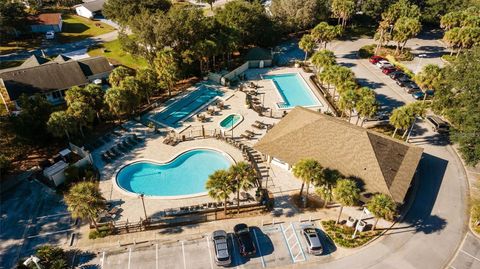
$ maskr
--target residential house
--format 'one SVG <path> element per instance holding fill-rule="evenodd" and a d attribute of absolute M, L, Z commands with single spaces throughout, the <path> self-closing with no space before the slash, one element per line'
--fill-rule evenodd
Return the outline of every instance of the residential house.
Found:
<path fill-rule="evenodd" d="M 41 94 L 45 96 L 47 100 L 53 104 L 60 104 L 64 102 L 63 98 L 65 91 L 74 86 L 84 86 L 93 82 L 99 79 L 106 79 L 114 68 L 105 57 L 91 57 L 82 59 L 74 60 L 62 55 L 57 56 L 54 60 L 50 60 L 34 55 L 24 62 L 21 66 L 8 69 L 0 70 L 0 96 L 4 104 L 7 105 L 12 102 L 19 108 L 17 101 L 19 97 L 23 94 L 30 96 L 37 94 Z"/>
<path fill-rule="evenodd" d="M 31 23 L 31 28 L 32 32 L 37 33 L 45 33 L 51 31 L 57 32 L 61 32 L 62 30 L 62 25 L 63 23 L 61 13 L 44 13 L 34 17 L 30 17 L 32 25 Z"/>
<path fill-rule="evenodd" d="M 298 106 L 288 114 L 254 145 L 255 149 L 267 156 L 267 160 L 272 163 L 288 169 L 300 160 L 306 158 L 312 158 L 318 161 L 323 167 L 337 170 L 345 176 L 359 178 L 363 183 L 363 195 L 366 199 L 373 193 L 383 193 L 389 195 L 398 203 L 403 203 L 410 186 L 423 152 L 422 148 L 405 143 L 379 133 L 349 123 L 343 120 L 304 108 Z"/>
<path fill-rule="evenodd" d="M 75 6 L 76 13 L 80 16 L 91 19 L 101 14 L 105 0 L 93 0 L 91 1 L 86 1 L 82 4 Z"/>

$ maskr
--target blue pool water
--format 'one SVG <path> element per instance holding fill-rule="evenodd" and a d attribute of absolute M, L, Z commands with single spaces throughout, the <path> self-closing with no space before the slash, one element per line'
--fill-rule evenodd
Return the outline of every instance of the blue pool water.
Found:
<path fill-rule="evenodd" d="M 242 117 L 240 115 L 236 114 L 231 114 L 226 117 L 220 122 L 220 126 L 223 128 L 228 129 L 235 127 L 235 126 L 239 120 L 241 120 Z"/>
<path fill-rule="evenodd" d="M 289 74 L 269 75 L 263 76 L 264 79 L 271 79 L 274 83 L 277 90 L 283 99 L 284 103 L 280 108 L 292 108 L 296 106 L 317 106 L 321 104 L 308 87 L 299 74 L 293 73 Z"/>
<path fill-rule="evenodd" d="M 192 92 L 169 105 L 168 107 L 150 117 L 155 121 L 161 123 L 170 127 L 175 128 L 179 127 L 181 121 L 186 119 L 188 115 L 189 117 L 195 111 L 204 105 L 210 102 L 218 96 L 222 96 L 224 94 L 221 91 L 202 85 Z"/>
<path fill-rule="evenodd" d="M 190 195 L 206 192 L 205 185 L 209 175 L 220 169 L 226 169 L 232 164 L 229 158 L 219 151 L 207 149 L 195 149 L 183 153 L 179 155 L 169 163 L 158 163 L 146 161 L 140 161 L 127 165 L 120 170 L 116 176 L 117 184 L 123 189 L 129 192 L 151 196 L 167 196 Z"/>

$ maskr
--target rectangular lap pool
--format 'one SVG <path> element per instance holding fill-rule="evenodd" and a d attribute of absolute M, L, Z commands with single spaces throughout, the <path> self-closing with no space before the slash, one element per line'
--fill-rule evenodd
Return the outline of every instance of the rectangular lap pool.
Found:
<path fill-rule="evenodd" d="M 177 128 L 181 126 L 182 121 L 187 119 L 192 116 L 195 112 L 204 107 L 219 97 L 224 95 L 222 91 L 207 86 L 201 85 L 197 89 L 173 102 L 164 109 L 156 113 L 149 117 L 149 119 L 159 124 L 169 127 L 173 128 Z"/>
<path fill-rule="evenodd" d="M 264 79 L 268 79 L 272 80 L 274 84 L 277 91 L 281 97 L 283 101 L 282 103 L 277 103 L 278 108 L 283 109 L 288 109 L 292 108 L 296 106 L 309 107 L 322 106 L 321 102 L 318 99 L 313 93 L 302 77 L 297 73 L 288 73 L 290 74 L 267 75 L 263 76 Z"/>

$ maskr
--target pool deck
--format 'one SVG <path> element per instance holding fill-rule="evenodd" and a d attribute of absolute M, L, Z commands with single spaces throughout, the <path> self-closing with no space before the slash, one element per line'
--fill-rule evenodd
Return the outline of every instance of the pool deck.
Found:
<path fill-rule="evenodd" d="M 156 133 L 151 129 L 137 122 L 131 121 L 123 125 L 139 136 L 145 138 L 144 142 L 139 144 L 128 153 L 109 164 L 104 164 L 101 159 L 100 154 L 117 143 L 123 138 L 118 138 L 96 150 L 92 154 L 95 163 L 99 169 L 101 176 L 100 189 L 107 200 L 120 200 L 124 202 L 120 205 L 121 211 L 115 220 L 122 220 L 137 221 L 144 216 L 141 199 L 137 197 L 123 193 L 114 185 L 113 180 L 117 171 L 126 164 L 141 159 L 148 159 L 163 162 L 170 160 L 182 152 L 194 148 L 204 147 L 216 149 L 227 153 L 236 161 L 243 161 L 242 152 L 227 143 L 212 138 L 208 139 L 198 139 L 181 142 L 175 146 L 166 145 L 162 142 L 172 131 L 166 128 L 160 128 L 160 133 Z M 281 101 L 279 94 L 270 80 L 262 80 L 260 75 L 269 74 L 299 73 L 305 80 L 319 100 L 325 105 L 325 102 L 308 79 L 309 75 L 297 68 L 283 68 L 249 69 L 246 73 L 247 79 L 262 87 L 257 91 L 264 94 L 256 96 L 264 102 L 264 106 L 272 109 L 272 114 L 275 118 L 260 116 L 253 110 L 245 107 L 246 94 L 236 89 L 221 87 L 229 98 L 224 102 L 225 108 L 221 110 L 215 107 L 216 111 L 215 115 L 208 115 L 205 111 L 209 106 L 202 108 L 205 110 L 198 112 L 207 116 L 207 122 L 200 122 L 194 116 L 184 121 L 185 127 L 174 134 L 178 137 L 186 137 L 199 136 L 203 128 L 208 134 L 220 132 L 219 122 L 232 113 L 243 115 L 244 120 L 230 131 L 224 132 L 228 136 L 232 135 L 246 144 L 252 146 L 266 133 L 265 129 L 260 130 L 252 127 L 256 120 L 275 125 L 280 119 L 284 111 L 276 109 L 275 103 Z M 213 202 L 207 195 L 199 197 L 163 200 L 146 197 L 144 202 L 148 216 L 155 216 L 165 209 Z M 291 173 L 280 168 L 271 166 L 270 173 L 272 179 L 268 183 L 269 189 L 274 192 L 274 196 L 285 197 L 289 192 L 299 189 L 301 184 Z M 255 137 L 250 140 L 240 139 L 240 135 L 248 130 L 255 132 Z M 279 198 L 278 207 L 285 207 L 286 212 L 291 211 L 290 206 Z"/>

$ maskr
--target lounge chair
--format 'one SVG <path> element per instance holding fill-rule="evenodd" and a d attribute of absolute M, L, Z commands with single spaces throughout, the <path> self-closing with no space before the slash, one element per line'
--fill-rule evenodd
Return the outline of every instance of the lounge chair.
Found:
<path fill-rule="evenodd" d="M 249 130 L 246 130 L 245 132 L 250 135 L 253 136 L 255 136 L 255 133 Z"/>
<path fill-rule="evenodd" d="M 111 148 L 111 152 L 115 154 L 116 156 L 120 156 L 124 154 L 118 149 L 118 146 L 116 147 Z"/>
<path fill-rule="evenodd" d="M 102 160 L 106 163 L 110 163 L 111 162 L 111 158 L 104 152 L 104 154 L 103 152 L 101 156 Z"/>
<path fill-rule="evenodd" d="M 173 138 L 168 137 L 164 139 L 163 142 L 163 143 L 169 145 L 167 144 L 171 144 L 170 143 L 172 139 Z"/>
<path fill-rule="evenodd" d="M 252 137 L 250 135 L 246 134 L 241 134 L 240 136 L 243 138 L 250 140 Z"/>
<path fill-rule="evenodd" d="M 253 127 L 257 129 L 264 129 L 264 127 L 265 126 L 261 125 L 255 123 L 251 125 Z"/>

